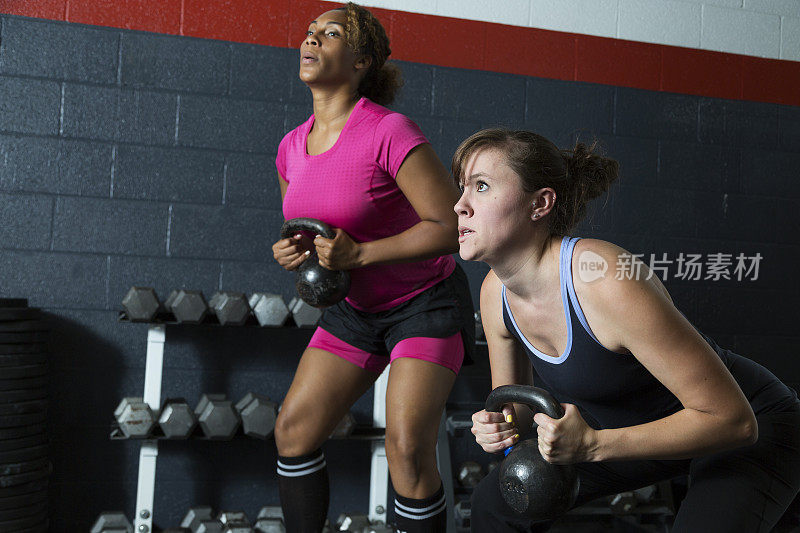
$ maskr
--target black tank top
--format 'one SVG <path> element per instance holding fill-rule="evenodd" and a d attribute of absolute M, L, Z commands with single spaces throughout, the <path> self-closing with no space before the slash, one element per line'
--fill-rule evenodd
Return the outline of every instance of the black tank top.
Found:
<path fill-rule="evenodd" d="M 526 339 L 517 326 L 506 299 L 506 287 L 502 286 L 503 318 L 508 331 L 519 340 L 529 357 L 536 372 L 546 388 L 561 402 L 576 404 L 589 425 L 596 429 L 624 427 L 646 423 L 669 415 L 683 408 L 677 398 L 662 384 L 631 354 L 622 354 L 606 349 L 593 335 L 582 311 L 575 292 L 572 275 L 572 254 L 578 238 L 563 237 L 561 245 L 560 256 L 560 289 L 567 325 L 568 341 L 564 353 L 554 357 L 540 352 Z M 736 379 L 756 414 L 800 409 L 800 403 L 795 392 L 786 386 L 765 368 L 746 358 L 721 348 L 711 339 L 700 332 Z"/>

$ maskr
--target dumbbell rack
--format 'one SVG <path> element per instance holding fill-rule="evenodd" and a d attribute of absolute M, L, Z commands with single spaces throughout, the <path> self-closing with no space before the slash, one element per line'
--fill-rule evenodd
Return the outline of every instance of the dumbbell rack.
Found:
<path fill-rule="evenodd" d="M 150 533 L 153 529 L 153 510 L 158 449 L 158 439 L 143 439 L 140 446 L 136 507 L 134 517 L 134 530 L 138 533 Z M 150 324 L 148 330 L 143 401 L 148 404 L 154 413 L 160 409 L 164 346 L 166 341 L 166 324 Z M 371 447 L 370 491 L 369 496 L 369 520 L 386 522 L 388 506 L 388 487 L 389 477 L 384 438 L 373 439 Z M 445 427 L 445 413 L 440 423 L 437 445 L 437 460 L 447 501 L 452 502 L 454 497 L 448 436 Z M 373 413 L 373 427 L 386 429 L 385 402 L 389 370 L 388 366 L 374 384 Z M 456 530 L 452 510 L 448 506 L 447 515 L 447 532 L 451 533 Z"/>

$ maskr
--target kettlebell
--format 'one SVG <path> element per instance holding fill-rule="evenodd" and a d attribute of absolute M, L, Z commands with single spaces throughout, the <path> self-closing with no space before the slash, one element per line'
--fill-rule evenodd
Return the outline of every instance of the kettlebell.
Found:
<path fill-rule="evenodd" d="M 331 306 L 337 303 L 347 296 L 350 288 L 350 277 L 348 271 L 340 271 L 330 270 L 320 265 L 316 252 L 312 251 L 308 258 L 296 270 L 295 286 L 301 299 L 310 305 L 319 308 Z M 280 231 L 281 238 L 288 238 L 303 230 L 331 239 L 335 238 L 335 233 L 331 227 L 319 220 L 311 218 L 294 218 L 284 222 Z"/>
<path fill-rule="evenodd" d="M 573 465 L 553 465 L 544 460 L 538 449 L 538 438 L 525 439 L 513 446 L 500 465 L 499 475 L 500 491 L 507 504 L 519 514 L 535 520 L 544 520 L 554 518 L 563 514 L 573 506 L 578 495 L 579 479 Z M 502 405 L 510 403 L 520 403 L 531 407 L 534 413 L 541 412 L 555 419 L 564 417 L 564 409 L 546 390 L 530 386 L 518 385 L 505 385 L 496 388 L 487 397 L 485 408 L 487 412 L 502 412 Z"/>

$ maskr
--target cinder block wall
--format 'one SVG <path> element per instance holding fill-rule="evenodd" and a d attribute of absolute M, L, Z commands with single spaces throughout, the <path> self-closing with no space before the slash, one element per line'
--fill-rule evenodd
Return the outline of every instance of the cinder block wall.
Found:
<path fill-rule="evenodd" d="M 247 291 L 269 290 L 292 296 L 291 277 L 272 262 L 270 248 L 282 220 L 273 159 L 281 135 L 308 117 L 311 101 L 296 77 L 296 52 L 286 49 L 112 29 L 2 15 L 0 24 L 0 297 L 29 297 L 31 305 L 45 308 L 54 322 L 51 432 L 55 470 L 52 489 L 54 531 L 83 531 L 100 510 L 118 508 L 132 514 L 135 502 L 138 444 L 108 440 L 111 413 L 121 397 L 141 393 L 144 376 L 146 326 L 117 323 L 118 304 L 130 284 L 154 285 L 162 296 L 174 287 Z M 698 326 L 726 345 L 762 362 L 795 388 L 799 383 L 794 303 L 800 292 L 792 277 L 800 252 L 797 206 L 800 191 L 795 170 L 800 162 L 800 112 L 797 107 L 709 98 L 401 62 L 408 83 L 396 108 L 416 119 L 445 163 L 459 142 L 480 127 L 498 124 L 534 129 L 562 145 L 597 137 L 622 166 L 622 178 L 607 198 L 598 199 L 577 234 L 611 239 L 635 253 L 675 256 L 679 253 L 763 254 L 758 281 L 665 280 L 679 306 Z M 203 392 L 225 392 L 236 400 L 252 389 L 280 400 L 286 391 L 309 332 L 184 327 L 168 329 L 162 396 L 183 396 L 194 403 Z M 218 508 L 241 508 L 253 516 L 261 505 L 277 502 L 273 444 L 247 439 L 233 442 L 166 442 L 160 449 L 155 516 L 159 527 L 175 525 L 190 505 L 208 503 Z M 367 509 L 369 445 L 336 441 L 326 448 L 333 481 L 331 513 Z M 459 376 L 450 406 L 480 403 L 490 388 L 483 359 Z M 467 263 L 475 301 L 485 267 Z M 474 444 L 458 443 L 453 461 L 479 455 Z M 370 418 L 371 396 L 358 402 L 355 413 L 362 422 Z"/>

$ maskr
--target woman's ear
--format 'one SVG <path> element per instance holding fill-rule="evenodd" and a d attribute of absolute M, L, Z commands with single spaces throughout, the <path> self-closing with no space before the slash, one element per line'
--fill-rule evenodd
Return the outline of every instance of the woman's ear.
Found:
<path fill-rule="evenodd" d="M 356 70 L 360 70 L 364 69 L 365 70 L 369 69 L 372 63 L 372 57 L 368 55 L 362 55 L 356 60 L 355 65 Z"/>
<path fill-rule="evenodd" d="M 538 220 L 547 215 L 552 210 L 555 205 L 556 197 L 555 191 L 551 188 L 544 188 L 535 192 L 531 201 L 531 218 L 534 220 Z"/>

